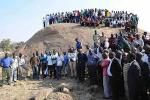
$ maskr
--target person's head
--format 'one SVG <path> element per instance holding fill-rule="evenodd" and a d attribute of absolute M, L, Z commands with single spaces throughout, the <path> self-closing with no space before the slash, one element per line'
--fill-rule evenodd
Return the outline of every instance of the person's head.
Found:
<path fill-rule="evenodd" d="M 103 59 L 107 59 L 108 57 L 108 53 L 104 52 L 102 55 Z"/>
<path fill-rule="evenodd" d="M 37 50 L 36 52 L 36 56 L 39 56 L 39 52 Z"/>
<path fill-rule="evenodd" d="M 136 60 L 136 56 L 135 53 L 129 53 L 128 56 L 129 62 L 131 62 L 135 60 Z"/>
<path fill-rule="evenodd" d="M 35 53 L 33 53 L 33 57 L 35 57 Z"/>
<path fill-rule="evenodd" d="M 64 52 L 63 51 L 63 55 L 66 55 L 68 53 Z"/>
<path fill-rule="evenodd" d="M 121 59 L 122 53 L 121 51 L 117 51 L 116 56 L 116 58 Z"/>
<path fill-rule="evenodd" d="M 79 53 L 83 53 L 82 49 L 79 49 L 78 51 Z"/>
<path fill-rule="evenodd" d="M 138 33 L 136 36 L 137 39 L 140 39 L 140 35 Z"/>
<path fill-rule="evenodd" d="M 97 30 L 95 30 L 95 35 L 97 35 Z"/>
<path fill-rule="evenodd" d="M 102 36 L 104 37 L 104 32 L 102 32 Z"/>
<path fill-rule="evenodd" d="M 5 58 L 9 57 L 8 56 L 8 53 L 5 53 Z"/>
<path fill-rule="evenodd" d="M 22 53 L 19 53 L 19 58 L 23 57 L 22 56 Z"/>
<path fill-rule="evenodd" d="M 89 55 L 92 55 L 93 54 L 91 49 L 89 49 Z"/>
<path fill-rule="evenodd" d="M 133 47 L 132 50 L 133 53 L 136 53 L 137 52 L 137 48 Z"/>
<path fill-rule="evenodd" d="M 109 54 L 109 58 L 112 59 L 115 57 L 115 53 L 114 52 L 110 52 Z"/>
<path fill-rule="evenodd" d="M 56 54 L 56 50 L 54 48 L 53 50 L 53 54 Z"/>
<path fill-rule="evenodd" d="M 142 34 L 146 36 L 147 34 L 147 32 L 145 32 Z"/>
<path fill-rule="evenodd" d="M 142 60 L 142 56 L 143 56 L 141 52 L 137 52 L 139 53 L 136 53 L 136 59 L 137 61 L 141 61 Z"/>
<path fill-rule="evenodd" d="M 79 39 L 77 38 L 74 40 L 77 42 L 79 42 Z"/>
<path fill-rule="evenodd" d="M 49 51 L 48 55 L 51 55 L 51 51 Z"/>
<path fill-rule="evenodd" d="M 115 37 L 113 36 L 115 35 L 111 34 L 111 38 Z"/>
<path fill-rule="evenodd" d="M 125 61 L 129 61 L 128 60 L 127 56 L 128 58 L 128 53 L 124 52 L 122 55 L 122 59 Z"/>

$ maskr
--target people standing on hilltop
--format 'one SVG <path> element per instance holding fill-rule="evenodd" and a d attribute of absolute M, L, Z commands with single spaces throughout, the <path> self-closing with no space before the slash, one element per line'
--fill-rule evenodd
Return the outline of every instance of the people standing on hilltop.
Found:
<path fill-rule="evenodd" d="M 11 83 L 10 77 L 10 73 L 11 69 L 10 68 L 13 62 L 13 59 L 7 55 L 9 54 L 7 53 L 5 53 L 5 57 L 1 59 L 2 73 L 2 82 L 3 84 L 7 84 L 10 85 Z"/>
<path fill-rule="evenodd" d="M 11 83 L 14 82 L 18 81 L 17 80 L 17 68 L 19 67 L 18 62 L 18 58 L 15 54 L 14 52 L 13 55 L 13 59 L 12 57 L 13 61 L 13 62 L 11 66 L 11 73 L 10 80 L 11 78 Z"/>

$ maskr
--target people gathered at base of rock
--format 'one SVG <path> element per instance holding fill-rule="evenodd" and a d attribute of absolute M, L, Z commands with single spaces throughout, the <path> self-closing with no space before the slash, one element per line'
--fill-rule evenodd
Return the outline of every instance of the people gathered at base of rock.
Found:
<path fill-rule="evenodd" d="M 150 36 L 145 31 L 142 36 L 139 34 L 128 34 L 121 32 L 116 34 L 112 34 L 108 38 L 103 31 L 100 35 L 95 29 L 93 36 L 93 45 L 87 45 L 85 50 L 83 49 L 84 47 L 81 42 L 81 38 L 76 38 L 75 41 L 76 45 L 69 46 L 68 51 L 58 51 L 54 49 L 48 50 L 44 52 L 35 51 L 29 58 L 30 58 L 29 62 L 32 70 L 32 78 L 36 80 L 42 79 L 46 78 L 59 80 L 63 80 L 62 76 L 63 77 L 71 78 L 76 80 L 81 84 L 85 82 L 90 85 L 97 85 L 103 87 L 103 99 L 121 100 L 121 98 L 125 98 L 128 100 L 149 100 L 150 92 Z M 27 60 L 23 54 L 16 55 L 14 52 L 11 57 L 7 52 L 4 58 L 1 59 L 0 63 L 2 67 L 2 79 L 3 85 L 7 84 L 11 84 L 19 80 L 26 78 L 26 75 L 23 74 L 23 72 L 30 68 L 27 67 Z"/>
<path fill-rule="evenodd" d="M 124 27 L 127 32 L 133 32 L 138 31 L 137 25 L 138 27 L 138 21 L 139 19 L 137 15 L 132 13 L 128 13 L 127 11 L 110 11 L 106 9 L 100 9 L 94 8 L 96 9 L 86 9 L 79 11 L 80 10 L 75 10 L 71 12 L 60 12 L 51 14 L 47 14 L 44 18 L 43 16 L 43 27 L 46 27 L 52 24 L 59 23 L 80 23 L 81 26 L 97 27 L 98 26 L 101 24 L 103 24 L 107 27 L 119 28 Z"/>

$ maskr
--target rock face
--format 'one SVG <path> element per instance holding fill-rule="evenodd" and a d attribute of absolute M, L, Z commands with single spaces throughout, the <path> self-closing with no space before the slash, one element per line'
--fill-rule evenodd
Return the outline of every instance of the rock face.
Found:
<path fill-rule="evenodd" d="M 77 24 L 69 23 L 62 23 L 60 24 L 55 24 L 50 26 L 46 28 L 41 30 L 35 34 L 32 38 L 28 40 L 25 44 L 19 51 L 28 55 L 29 54 L 30 54 L 36 50 L 40 51 L 40 52 L 42 51 L 55 49 L 59 51 L 67 51 L 69 46 L 74 46 L 75 48 L 75 38 L 77 38 L 78 37 L 81 41 L 83 45 L 84 48 L 86 44 L 91 44 L 93 40 L 92 41 L 92 36 L 94 32 L 95 29 L 100 33 L 102 32 L 107 33 L 106 36 L 110 35 L 111 33 L 115 33 L 119 32 L 119 29 L 115 28 L 117 29 L 105 27 L 100 27 L 96 28 L 82 27 Z"/>

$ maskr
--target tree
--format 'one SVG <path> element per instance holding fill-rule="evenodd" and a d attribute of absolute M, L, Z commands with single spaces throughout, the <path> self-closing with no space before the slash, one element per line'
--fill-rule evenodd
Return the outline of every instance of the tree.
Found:
<path fill-rule="evenodd" d="M 0 44 L 0 46 L 4 52 L 7 51 L 13 50 L 11 49 L 13 48 L 10 40 L 11 39 L 3 39 Z"/>

